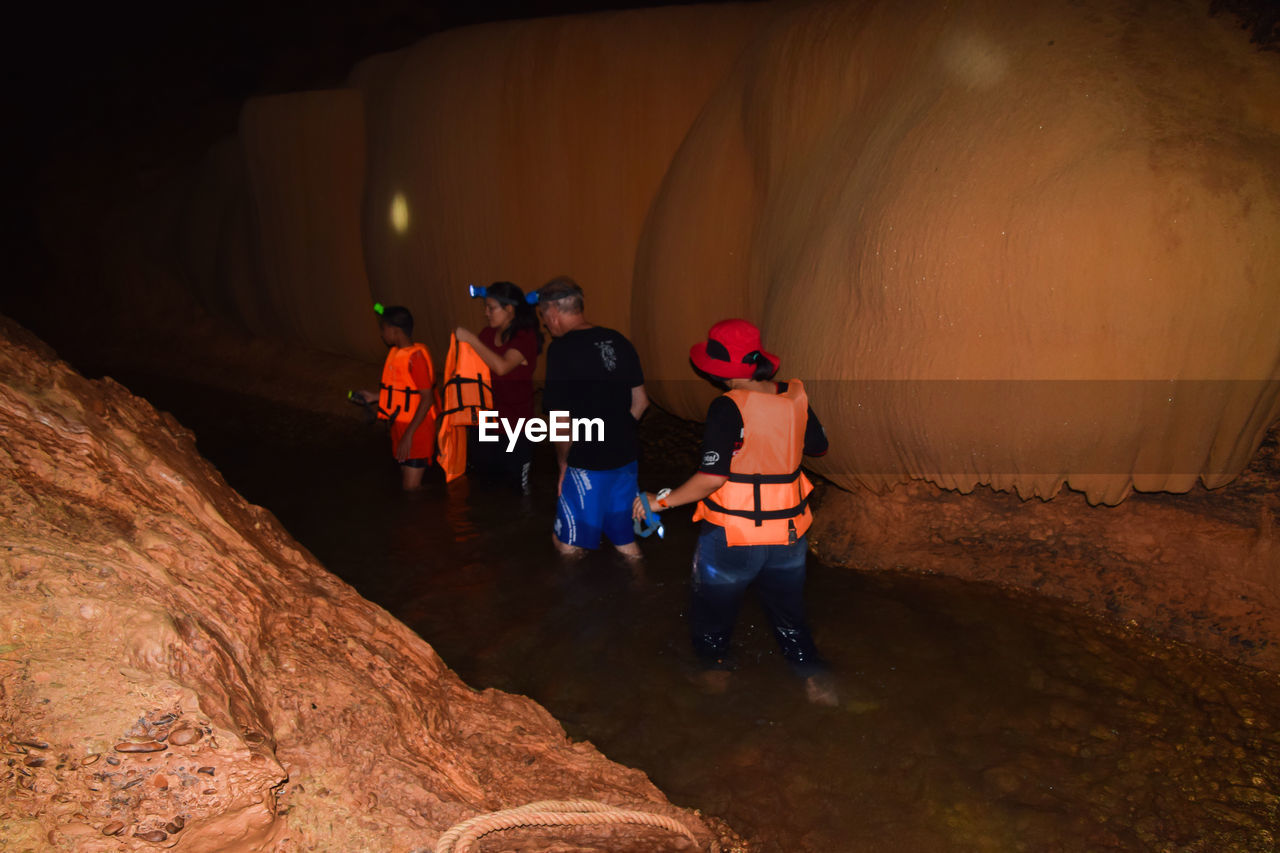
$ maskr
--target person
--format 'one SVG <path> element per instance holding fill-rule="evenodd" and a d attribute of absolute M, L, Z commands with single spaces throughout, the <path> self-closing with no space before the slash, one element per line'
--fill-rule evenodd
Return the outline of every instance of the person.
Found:
<path fill-rule="evenodd" d="M 806 573 L 807 531 L 812 520 L 807 500 L 812 487 L 801 469 L 801 456 L 825 454 L 829 445 L 820 422 L 809 406 L 804 385 L 799 379 L 774 382 L 780 359 L 763 349 L 758 327 L 743 319 L 728 319 L 711 326 L 706 340 L 691 348 L 690 357 L 696 371 L 726 392 L 708 406 L 699 470 L 676 489 L 642 493 L 651 510 L 658 513 L 679 505 L 696 504 L 693 520 L 703 520 L 694 556 L 690 624 L 693 646 L 703 668 L 700 680 L 711 692 L 722 692 L 728 685 L 730 638 L 745 589 L 754 582 L 784 658 L 804 681 L 808 700 L 825 706 L 838 703 L 827 670 L 814 643 L 804 610 L 803 589 Z M 634 518 L 645 519 L 645 505 L 638 495 L 633 504 Z"/>
<path fill-rule="evenodd" d="M 584 292 L 574 280 L 563 276 L 548 281 L 538 292 L 538 313 L 554 341 L 548 346 L 543 401 L 546 413 L 567 412 L 570 419 L 598 419 L 604 430 L 584 430 L 578 441 L 553 441 L 559 467 L 558 498 L 553 541 L 560 554 L 576 557 L 599 546 L 602 534 L 622 556 L 638 561 L 641 555 L 631 521 L 631 504 L 638 492 L 637 471 L 638 447 L 636 427 L 648 404 L 640 361 L 632 344 L 618 331 L 592 324 L 584 317 Z"/>
<path fill-rule="evenodd" d="M 520 288 L 509 281 L 499 281 L 484 289 L 484 311 L 487 325 L 476 334 L 460 326 L 455 331 L 456 340 L 470 345 L 490 369 L 492 377 L 493 405 L 499 416 L 511 423 L 535 417 L 533 376 L 543 344 L 537 316 Z M 481 473 L 514 482 L 525 496 L 530 493 L 530 472 L 533 453 L 532 444 L 522 431 L 514 448 L 508 453 L 507 442 L 478 442 L 476 428 L 468 428 L 468 465 Z"/>
<path fill-rule="evenodd" d="M 379 320 L 380 334 L 389 351 L 383 368 L 379 392 L 375 394 L 367 390 L 352 392 L 352 397 L 367 405 L 377 401 L 377 418 L 390 421 L 393 454 L 401 469 L 403 490 L 410 491 L 420 488 L 426 468 L 430 465 L 434 456 L 437 412 L 434 369 L 427 347 L 412 340 L 414 322 L 411 312 L 403 306 L 389 306 L 382 310 Z"/>

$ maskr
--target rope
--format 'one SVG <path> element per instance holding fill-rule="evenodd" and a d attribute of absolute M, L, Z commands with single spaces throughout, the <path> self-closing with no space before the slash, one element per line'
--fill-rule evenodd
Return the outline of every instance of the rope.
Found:
<path fill-rule="evenodd" d="M 472 845 L 481 837 L 492 832 L 527 826 L 638 824 L 661 828 L 682 835 L 696 844 L 696 838 L 686 825 L 670 817 L 643 811 L 626 810 L 595 801 L 574 800 L 536 802 L 515 808 L 473 817 L 456 825 L 441 836 L 433 853 L 470 853 Z M 719 853 L 719 844 L 713 841 L 710 853 Z"/>

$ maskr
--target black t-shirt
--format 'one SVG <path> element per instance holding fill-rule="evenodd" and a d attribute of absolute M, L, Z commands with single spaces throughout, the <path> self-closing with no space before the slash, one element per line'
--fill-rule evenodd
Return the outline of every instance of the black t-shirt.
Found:
<path fill-rule="evenodd" d="M 645 383 L 640 362 L 633 345 L 619 332 L 604 327 L 592 326 L 571 331 L 551 342 L 546 355 L 546 381 L 543 397 L 543 406 L 548 415 L 554 411 L 568 411 L 571 418 L 601 418 L 604 424 L 603 441 L 574 441 L 567 460 L 570 466 L 594 470 L 608 470 L 621 467 L 637 459 L 636 421 L 631 417 L 632 389 Z"/>
<path fill-rule="evenodd" d="M 700 472 L 728 477 L 732 458 L 742 446 L 744 435 L 744 423 L 738 405 L 729 396 L 721 396 L 713 400 L 708 409 L 702 446 Z M 821 456 L 828 451 L 828 439 L 820 422 L 810 406 L 807 412 L 803 451 L 804 456 Z M 777 393 L 786 393 L 787 382 L 777 382 Z"/>

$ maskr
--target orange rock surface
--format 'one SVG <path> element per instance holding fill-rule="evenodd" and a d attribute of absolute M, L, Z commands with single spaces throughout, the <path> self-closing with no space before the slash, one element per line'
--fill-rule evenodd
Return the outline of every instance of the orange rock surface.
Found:
<path fill-rule="evenodd" d="M 642 773 L 611 763 L 586 742 L 573 743 L 546 711 L 524 697 L 470 689 L 410 630 L 326 571 L 261 508 L 245 503 L 197 453 L 190 433 L 111 380 L 84 380 L 11 322 L 0 319 L 0 793 L 0 849 L 112 851 L 165 848 L 182 851 L 429 850 L 447 828 L 468 817 L 538 801 L 588 799 L 671 817 L 686 825 L 705 850 L 714 836 L 700 818 L 671 806 Z M 693 846 L 668 830 L 623 824 L 605 828 L 525 829 L 507 833 L 505 850 L 679 850 Z"/>
<path fill-rule="evenodd" d="M 1230 16 L 1211 17 L 1201 3 L 1073 2 L 893 3 L 885 1 L 670 8 L 485 25 L 446 32 L 358 65 L 344 89 L 251 100 L 243 112 L 240 137 L 257 218 L 235 219 L 235 200 L 223 189 L 194 199 L 192 223 L 257 221 L 260 295 L 212 300 L 250 324 L 346 354 L 370 357 L 362 314 L 372 299 L 405 303 L 420 316 L 420 337 L 440 351 L 453 327 L 475 316 L 464 285 L 506 278 L 531 288 L 562 272 L 585 285 L 593 319 L 634 336 L 657 402 L 686 417 L 701 417 L 710 393 L 688 370 L 687 350 L 715 320 L 739 314 L 760 323 L 787 376 L 803 376 L 836 441 L 818 469 L 838 484 L 880 490 L 917 479 L 966 493 L 979 485 L 1047 499 L 1069 486 L 1095 503 L 1117 504 L 1134 490 L 1184 492 L 1198 483 L 1213 489 L 1237 477 L 1280 412 L 1280 55 L 1258 49 Z M 242 294 L 243 239 L 227 235 L 228 294 Z"/>

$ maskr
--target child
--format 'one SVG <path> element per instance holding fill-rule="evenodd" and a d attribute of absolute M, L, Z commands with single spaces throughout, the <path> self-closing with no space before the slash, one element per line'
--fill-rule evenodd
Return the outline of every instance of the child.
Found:
<path fill-rule="evenodd" d="M 425 470 L 434 458 L 437 411 L 434 390 L 434 370 L 427 347 L 412 340 L 413 318 L 409 310 L 401 306 L 391 306 L 383 309 L 379 322 L 381 337 L 389 350 L 383 369 L 379 392 L 357 391 L 351 396 L 365 403 L 378 402 L 378 418 L 390 421 L 393 454 L 401 467 L 403 489 L 410 491 L 420 488 Z"/>

